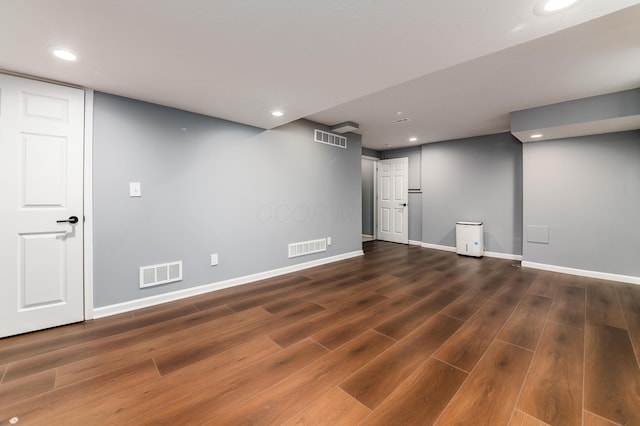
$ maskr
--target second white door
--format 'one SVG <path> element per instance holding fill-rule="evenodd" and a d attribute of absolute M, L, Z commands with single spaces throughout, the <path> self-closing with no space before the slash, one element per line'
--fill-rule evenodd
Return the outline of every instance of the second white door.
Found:
<path fill-rule="evenodd" d="M 0 218 L 2 225 L 0 229 L 0 338 L 12 335 L 84 320 L 83 241 L 83 179 L 84 91 L 77 89 L 0 74 Z"/>
<path fill-rule="evenodd" d="M 398 158 L 378 161 L 378 166 L 377 174 L 378 178 L 377 187 L 377 208 L 378 212 L 377 217 L 378 224 L 377 229 L 377 239 L 382 240 L 399 243 L 408 244 L 408 158 Z"/>

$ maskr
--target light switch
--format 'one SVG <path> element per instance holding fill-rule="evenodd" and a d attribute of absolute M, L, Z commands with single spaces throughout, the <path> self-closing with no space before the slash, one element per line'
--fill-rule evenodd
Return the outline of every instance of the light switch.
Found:
<path fill-rule="evenodd" d="M 211 264 L 211 266 L 215 266 L 218 265 L 218 254 L 211 254 L 210 258 Z"/>
<path fill-rule="evenodd" d="M 140 182 L 131 182 L 129 183 L 130 189 L 130 197 L 141 197 L 141 186 Z"/>

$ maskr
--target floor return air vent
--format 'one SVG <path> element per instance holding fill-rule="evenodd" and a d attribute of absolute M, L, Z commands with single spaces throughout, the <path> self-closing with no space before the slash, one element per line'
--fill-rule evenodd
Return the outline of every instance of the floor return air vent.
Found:
<path fill-rule="evenodd" d="M 290 258 L 321 252 L 325 252 L 327 249 L 327 242 L 326 237 L 322 239 L 312 240 L 303 242 L 291 243 L 288 246 L 288 257 Z"/>
<path fill-rule="evenodd" d="M 140 267 L 139 275 L 140 287 L 141 288 L 149 287 L 174 282 L 182 280 L 182 261 L 177 261 L 168 263 Z"/>

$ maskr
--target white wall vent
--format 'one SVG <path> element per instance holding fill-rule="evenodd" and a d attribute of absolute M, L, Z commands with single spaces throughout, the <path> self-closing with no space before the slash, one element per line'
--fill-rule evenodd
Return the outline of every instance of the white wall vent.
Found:
<path fill-rule="evenodd" d="M 291 258 L 314 253 L 323 252 L 327 250 L 327 243 L 326 239 L 317 239 L 303 242 L 291 243 L 288 246 L 289 258 Z"/>
<path fill-rule="evenodd" d="M 347 148 L 347 139 L 346 137 L 331 133 L 316 129 L 315 128 L 314 140 L 317 142 L 335 146 L 342 148 Z"/>
<path fill-rule="evenodd" d="M 177 261 L 168 263 L 140 267 L 139 274 L 139 278 L 140 288 L 144 288 L 183 280 L 182 279 L 182 261 Z"/>

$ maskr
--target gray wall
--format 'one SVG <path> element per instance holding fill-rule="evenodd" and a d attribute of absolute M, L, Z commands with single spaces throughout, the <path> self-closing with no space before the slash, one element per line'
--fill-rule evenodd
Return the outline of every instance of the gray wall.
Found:
<path fill-rule="evenodd" d="M 361 163 L 362 171 L 362 235 L 374 235 L 375 233 L 374 213 L 375 205 L 375 186 L 374 182 L 375 178 L 375 162 L 370 159 L 362 159 Z M 362 147 L 362 155 L 365 156 L 380 159 L 380 152 L 375 150 Z"/>
<path fill-rule="evenodd" d="M 422 193 L 418 192 L 410 191 L 408 198 L 409 209 L 408 213 L 409 239 L 411 241 L 422 242 Z"/>
<path fill-rule="evenodd" d="M 362 150 L 362 154 L 363 156 L 367 156 L 375 158 L 380 158 L 380 152 L 376 150 L 365 148 L 363 146 Z"/>
<path fill-rule="evenodd" d="M 374 235 L 374 198 L 375 194 L 374 187 L 374 171 L 376 162 L 372 160 L 362 158 L 361 163 L 362 193 L 362 235 Z"/>
<path fill-rule="evenodd" d="M 630 90 L 580 99 L 549 105 L 513 112 L 510 115 L 511 131 L 515 132 L 528 130 L 595 121 L 636 115 L 640 114 L 640 88 Z"/>
<path fill-rule="evenodd" d="M 274 269 L 361 249 L 361 195 L 360 168 L 361 150 L 360 135 L 348 134 L 348 150 L 313 142 L 313 128 L 328 129 L 306 121 L 300 121 L 269 131 L 147 103 L 96 92 L 94 107 L 93 189 L 94 205 L 94 306 L 99 307 Z M 138 288 L 138 267 L 177 260 L 183 260 L 184 281 L 145 289 Z M 334 241 L 326 253 L 287 259 L 287 243 L 329 237 Z M 141 182 L 142 198 L 129 198 L 128 182 Z M 218 253 L 220 264 L 214 267 L 209 266 L 211 253 Z"/>
<path fill-rule="evenodd" d="M 634 276 L 640 276 L 640 131 L 617 133 L 525 144 L 523 148 L 524 174 L 524 216 L 525 238 L 527 226 L 549 226 L 549 244 L 535 243 L 525 241 L 523 258 L 527 261 L 594 271 Z"/>
<path fill-rule="evenodd" d="M 455 222 L 462 220 L 484 222 L 485 250 L 493 252 L 518 255 L 522 253 L 522 144 L 509 133 L 491 135 L 422 145 L 422 241 L 426 243 L 455 247 Z"/>

